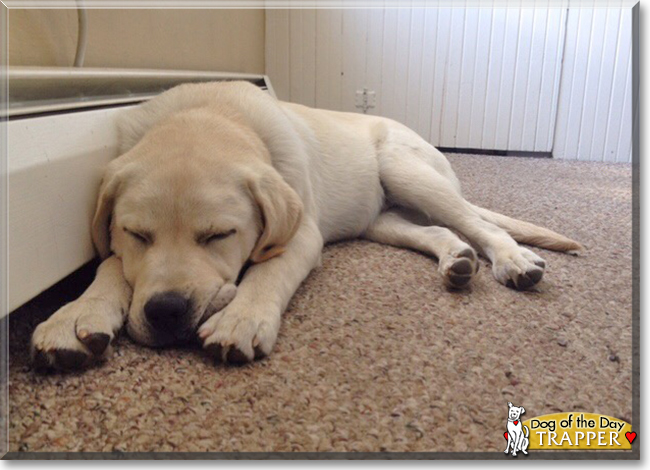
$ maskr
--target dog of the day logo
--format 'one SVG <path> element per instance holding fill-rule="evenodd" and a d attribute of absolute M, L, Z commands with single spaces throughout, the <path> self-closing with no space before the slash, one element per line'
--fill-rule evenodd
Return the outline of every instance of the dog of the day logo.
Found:
<path fill-rule="evenodd" d="M 521 415 L 525 413 L 525 408 L 522 406 L 515 406 L 510 402 L 508 402 L 509 412 L 508 410 L 507 430 L 504 434 L 504 436 L 507 440 L 507 446 L 504 452 L 507 455 L 510 451 L 513 457 L 517 457 L 517 452 L 521 452 L 526 455 L 528 455 L 527 449 L 529 446 L 529 427 L 524 425 L 523 424 L 520 419 Z"/>
<path fill-rule="evenodd" d="M 630 424 L 620 419 L 609 416 L 592 413 L 581 412 L 561 413 L 551 414 L 528 419 L 522 422 L 519 417 L 526 412 L 523 406 L 514 406 L 508 402 L 508 412 L 507 429 L 504 435 L 507 441 L 506 454 L 510 452 L 514 458 L 520 452 L 526 455 L 531 450 L 630 450 L 637 437 L 637 433 L 633 432 Z"/>

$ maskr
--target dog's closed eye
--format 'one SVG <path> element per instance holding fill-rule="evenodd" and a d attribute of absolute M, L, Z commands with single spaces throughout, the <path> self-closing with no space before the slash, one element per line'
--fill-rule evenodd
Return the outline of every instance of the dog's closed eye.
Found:
<path fill-rule="evenodd" d="M 147 245 L 153 244 L 153 233 L 146 231 L 135 230 L 124 227 L 124 231 L 132 237 L 141 243 Z"/>
<path fill-rule="evenodd" d="M 200 244 L 207 245 L 213 242 L 217 241 L 222 240 L 236 233 L 236 229 L 232 229 L 224 232 L 207 232 L 202 233 L 197 236 L 197 242 Z"/>

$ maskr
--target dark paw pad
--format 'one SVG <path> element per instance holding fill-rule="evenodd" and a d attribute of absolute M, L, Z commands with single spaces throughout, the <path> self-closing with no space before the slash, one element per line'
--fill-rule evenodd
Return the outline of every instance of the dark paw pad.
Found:
<path fill-rule="evenodd" d="M 96 356 L 101 356 L 106 350 L 110 342 L 110 335 L 103 333 L 94 333 L 81 336 L 80 334 L 80 339 L 83 344 Z"/>
<path fill-rule="evenodd" d="M 231 347 L 226 356 L 227 362 L 233 365 L 243 365 L 249 363 L 250 359 L 241 351 L 235 347 Z"/>
<path fill-rule="evenodd" d="M 453 288 L 462 288 L 468 285 L 472 279 L 472 275 L 458 275 L 450 274 L 447 278 L 447 283 L 448 287 Z"/>
<path fill-rule="evenodd" d="M 461 258 L 456 261 L 451 265 L 450 270 L 453 274 L 462 275 L 469 275 L 473 273 L 474 269 L 470 260 L 466 258 Z"/>
<path fill-rule="evenodd" d="M 266 352 L 265 354 L 259 346 L 256 346 L 254 349 L 254 359 L 257 360 L 266 357 Z"/>
<path fill-rule="evenodd" d="M 223 360 L 223 348 L 221 344 L 215 343 L 214 344 L 210 344 L 207 346 L 205 348 L 206 353 L 211 357 L 215 359 L 216 362 L 222 362 Z"/>
<path fill-rule="evenodd" d="M 509 279 L 506 286 L 519 290 L 525 290 L 529 289 L 538 283 L 542 279 L 544 272 L 542 269 L 531 269 L 525 273 L 519 274 L 515 281 Z"/>
<path fill-rule="evenodd" d="M 43 371 L 47 371 L 53 369 L 53 365 L 50 361 L 48 355 L 44 351 L 40 350 L 35 350 L 33 354 L 32 361 L 33 365 L 35 369 Z"/>
<path fill-rule="evenodd" d="M 451 288 L 458 289 L 466 287 L 471 281 L 473 275 L 476 271 L 475 267 L 470 259 L 475 259 L 473 251 L 468 249 L 460 253 L 459 256 L 448 269 L 445 279 L 446 285 Z"/>
<path fill-rule="evenodd" d="M 64 349 L 59 349 L 54 351 L 55 363 L 56 368 L 66 371 L 78 370 L 84 367 L 87 363 L 89 358 L 85 353 L 79 351 Z"/>
<path fill-rule="evenodd" d="M 242 365 L 250 362 L 250 360 L 244 353 L 232 345 L 226 352 L 225 363 L 233 365 Z M 205 350 L 209 356 L 214 358 L 216 362 L 223 362 L 224 348 L 220 343 L 206 345 Z"/>

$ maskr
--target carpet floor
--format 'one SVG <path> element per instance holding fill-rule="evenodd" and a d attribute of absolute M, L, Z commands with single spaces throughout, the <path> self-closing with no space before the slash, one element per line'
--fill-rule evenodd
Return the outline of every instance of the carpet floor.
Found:
<path fill-rule="evenodd" d="M 83 373 L 40 375 L 31 370 L 27 356 L 30 331 L 59 305 L 75 297 L 88 283 L 89 273 L 68 280 L 67 285 L 10 315 L 9 440 L 12 451 L 503 451 L 507 401 L 526 408 L 524 419 L 560 411 L 588 411 L 632 421 L 632 242 L 631 166 L 509 157 L 449 155 L 467 198 L 476 204 L 551 228 L 584 243 L 587 252 L 578 257 L 533 249 L 549 263 L 544 279 L 533 292 L 517 292 L 496 283 L 485 260 L 470 291 L 446 291 L 432 258 L 410 251 L 358 240 L 330 245 L 324 250 L 323 265 L 308 277 L 289 304 L 274 353 L 266 359 L 241 368 L 216 366 L 196 348 L 153 350 L 135 345 L 124 335 L 117 339 L 114 356 L 103 365 Z"/>

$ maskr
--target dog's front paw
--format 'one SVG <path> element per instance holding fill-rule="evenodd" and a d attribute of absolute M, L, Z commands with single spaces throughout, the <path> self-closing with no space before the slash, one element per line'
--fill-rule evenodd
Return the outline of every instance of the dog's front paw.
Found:
<path fill-rule="evenodd" d="M 519 290 L 525 290 L 531 288 L 541 281 L 546 267 L 546 262 L 540 257 L 532 251 L 522 247 L 518 247 L 499 256 L 493 266 L 493 273 L 496 279 L 501 283 L 509 287 Z"/>
<path fill-rule="evenodd" d="M 207 320 L 198 330 L 199 337 L 203 342 L 204 349 L 218 361 L 233 364 L 244 364 L 268 355 L 271 351 L 276 341 L 279 328 L 280 315 L 256 312 L 252 309 L 241 309 L 237 304 L 233 303 Z"/>
<path fill-rule="evenodd" d="M 62 307 L 47 320 L 37 326 L 32 336 L 31 343 L 31 356 L 34 366 L 38 369 L 44 370 L 53 369 L 67 371 L 80 369 L 107 357 L 115 331 L 120 325 L 111 325 L 111 318 L 121 318 L 121 313 L 117 315 L 109 309 L 119 308 L 100 299 L 80 299 Z"/>

